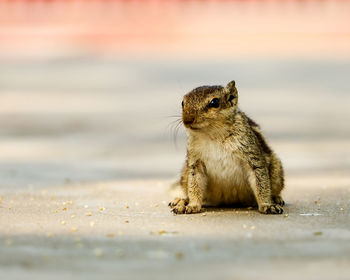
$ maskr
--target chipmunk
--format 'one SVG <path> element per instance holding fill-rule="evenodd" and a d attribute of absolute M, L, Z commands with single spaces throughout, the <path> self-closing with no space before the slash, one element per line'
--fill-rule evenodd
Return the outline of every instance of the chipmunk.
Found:
<path fill-rule="evenodd" d="M 200 212 L 203 204 L 216 206 L 221 205 L 231 205 L 258 206 L 259 212 L 266 214 L 282 214 L 284 202 L 281 196 L 281 192 L 284 187 L 284 173 L 281 161 L 267 144 L 258 125 L 238 108 L 238 92 L 235 85 L 235 81 L 231 81 L 226 87 L 218 86 L 204 86 L 196 88 L 184 96 L 182 103 L 182 121 L 188 133 L 187 156 L 180 181 L 184 196 L 173 200 L 169 205 L 175 214 L 187 214 Z"/>

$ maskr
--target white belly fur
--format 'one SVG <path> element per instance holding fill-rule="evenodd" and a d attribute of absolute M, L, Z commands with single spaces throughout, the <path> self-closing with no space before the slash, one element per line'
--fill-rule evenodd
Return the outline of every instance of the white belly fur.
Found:
<path fill-rule="evenodd" d="M 200 149 L 201 153 L 201 158 L 206 167 L 208 178 L 208 183 L 206 188 L 204 191 L 204 203 L 208 205 L 233 204 L 239 204 L 252 206 L 256 205 L 256 201 L 251 186 L 250 188 L 249 178 L 251 178 L 251 170 L 248 169 L 244 161 L 235 154 L 233 148 L 213 141 L 207 141 L 202 144 L 206 145 Z"/>

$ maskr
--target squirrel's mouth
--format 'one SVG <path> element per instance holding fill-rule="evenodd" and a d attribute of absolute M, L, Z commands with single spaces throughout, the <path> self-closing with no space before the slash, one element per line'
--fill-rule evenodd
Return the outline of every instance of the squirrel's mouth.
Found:
<path fill-rule="evenodd" d="M 201 128 L 197 127 L 190 126 L 188 127 L 192 130 L 199 130 Z"/>
<path fill-rule="evenodd" d="M 185 127 L 191 130 L 200 130 L 201 128 L 201 126 L 198 126 L 194 124 L 189 124 L 191 125 L 185 125 Z"/>

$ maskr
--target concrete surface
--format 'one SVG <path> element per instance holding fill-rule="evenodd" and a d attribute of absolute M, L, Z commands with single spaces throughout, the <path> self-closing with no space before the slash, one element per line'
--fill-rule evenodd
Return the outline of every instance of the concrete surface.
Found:
<path fill-rule="evenodd" d="M 191 61 L 141 61 L 112 58 L 85 57 L 30 61 L 0 61 L 0 280 L 37 279 L 209 279 L 348 279 L 350 274 L 350 136 L 349 85 L 348 78 L 350 64 L 348 60 L 244 60 L 195 62 Z M 179 173 L 185 155 L 185 134 L 179 130 L 175 146 L 169 126 L 173 119 L 166 116 L 179 114 L 182 95 L 195 86 L 206 84 L 224 84 L 235 78 L 239 87 L 241 108 L 260 124 L 271 145 L 281 158 L 287 175 L 285 216 L 263 216 L 253 209 L 206 209 L 201 215 L 173 216 L 167 206 L 172 193 L 168 188 Z"/>
<path fill-rule="evenodd" d="M 289 179 L 284 196 L 287 203 L 284 215 L 261 215 L 255 209 L 215 208 L 205 208 L 201 214 L 173 216 L 166 205 L 172 194 L 168 181 L 161 180 L 102 182 L 97 184 L 71 185 L 47 189 L 38 189 L 27 191 L 1 191 L 0 218 L 0 267 L 2 279 L 113 279 L 176 279 L 180 278 L 203 279 L 268 279 L 280 277 L 284 279 L 347 279 L 350 274 L 350 187 L 350 177 L 343 174 L 326 175 L 328 176 L 295 176 Z"/>

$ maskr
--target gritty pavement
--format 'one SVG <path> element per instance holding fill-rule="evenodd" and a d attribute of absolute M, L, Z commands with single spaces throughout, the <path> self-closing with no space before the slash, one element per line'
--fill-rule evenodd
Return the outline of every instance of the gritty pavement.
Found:
<path fill-rule="evenodd" d="M 60 58 L 18 61 L 2 59 L 0 65 L 0 280 L 125 279 L 308 279 L 349 279 L 350 271 L 350 105 L 349 60 L 318 59 L 245 59 L 192 61 L 110 58 L 73 55 Z M 236 80 L 240 94 L 240 107 L 260 125 L 271 146 L 282 160 L 286 173 L 286 189 L 282 195 L 287 203 L 284 215 L 261 215 L 255 209 L 205 208 L 200 214 L 174 216 L 167 205 L 175 191 L 169 187 L 178 175 L 184 160 L 186 147 L 184 130 L 176 128 L 176 119 L 181 112 L 181 99 L 185 93 L 197 86 L 207 84 L 225 84 L 232 79 Z"/>
<path fill-rule="evenodd" d="M 284 215 L 261 215 L 255 209 L 227 208 L 204 208 L 202 213 L 190 215 L 173 215 L 167 205 L 174 192 L 167 180 L 113 181 L 95 184 L 68 184 L 56 188 L 21 191 L 1 190 L 0 219 L 0 263 L 1 279 L 109 279 L 176 279 L 180 278 L 203 279 L 268 279 L 280 277 L 284 279 L 348 279 L 350 272 L 350 177 L 343 174 L 329 174 L 316 177 L 301 175 L 288 178 L 284 197 L 287 203 Z"/>

